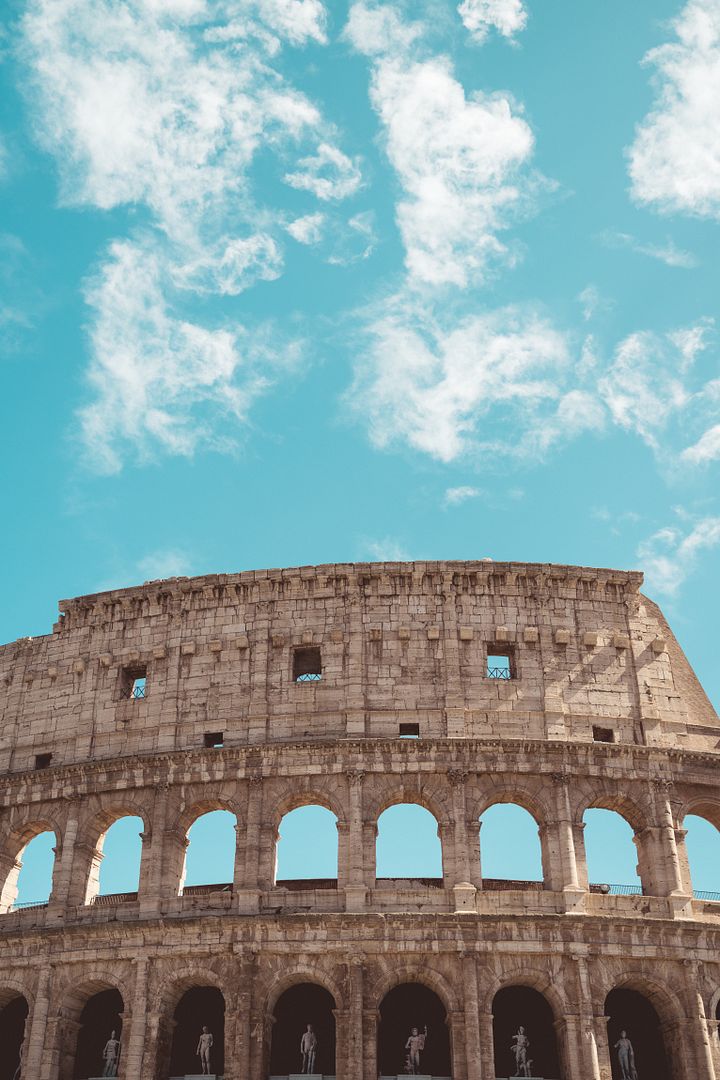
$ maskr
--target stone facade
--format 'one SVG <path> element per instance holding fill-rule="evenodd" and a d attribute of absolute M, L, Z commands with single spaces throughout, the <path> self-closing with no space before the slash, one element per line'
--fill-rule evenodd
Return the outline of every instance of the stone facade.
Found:
<path fill-rule="evenodd" d="M 189 986 L 217 986 L 225 997 L 225 1080 L 267 1080 L 274 1008 L 284 990 L 298 983 L 318 983 L 335 998 L 337 1080 L 377 1080 L 378 1008 L 390 988 L 413 981 L 434 989 L 447 1011 L 453 1080 L 488 1080 L 508 1070 L 494 1061 L 492 999 L 504 986 L 531 986 L 543 993 L 553 1011 L 562 1080 L 611 1080 L 605 1000 L 612 989 L 625 986 L 645 994 L 658 1014 L 672 1080 L 720 1079 L 720 904 L 693 897 L 681 823 L 692 811 L 720 825 L 720 722 L 657 606 L 641 594 L 639 574 L 553 565 L 428 562 L 311 567 L 171 580 L 61 602 L 53 634 L 0 647 L 0 882 L 2 886 L 0 1008 L 22 994 L 29 1005 L 23 1048 L 23 1080 L 73 1080 L 80 1013 L 91 995 L 116 987 L 123 997 L 123 1080 L 168 1080 L 173 1011 Z M 544 882 L 537 889 L 483 887 L 478 816 L 497 801 L 519 803 L 539 822 Z M 280 819 L 291 809 L 309 803 L 324 805 L 337 816 L 339 865 L 336 888 L 279 887 L 275 882 L 275 846 Z M 441 883 L 375 880 L 376 822 L 383 809 L 400 802 L 420 803 L 436 817 L 444 857 Z M 583 812 L 592 806 L 618 810 L 634 829 L 643 896 L 616 896 L 590 891 L 583 845 Z M 233 811 L 238 822 L 233 888 L 218 892 L 182 892 L 187 829 L 200 814 L 219 808 Z M 95 903 L 101 839 L 114 820 L 131 813 L 144 819 L 139 894 Z M 57 843 L 52 893 L 46 906 L 14 910 L 19 855 L 33 835 L 53 830 Z M 322 679 L 297 683 L 292 666 L 298 649 L 319 650 Z M 486 657 L 499 652 L 509 657 L 512 679 L 487 678 Z M 401 724 L 417 724 L 419 739 L 398 739 Z M 130 697 L 135 677 L 146 678 L 144 698 Z M 221 749 L 204 743 L 221 734 Z"/>

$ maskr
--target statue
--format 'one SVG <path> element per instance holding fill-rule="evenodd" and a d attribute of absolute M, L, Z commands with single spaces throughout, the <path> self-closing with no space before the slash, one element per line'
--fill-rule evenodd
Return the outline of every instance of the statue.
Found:
<path fill-rule="evenodd" d="M 213 1036 L 209 1031 L 207 1026 L 203 1026 L 196 1051 L 196 1055 L 200 1056 L 202 1075 L 210 1075 L 210 1052 L 213 1045 Z"/>
<path fill-rule="evenodd" d="M 120 1049 L 120 1042 L 116 1037 L 116 1033 L 114 1029 L 103 1050 L 104 1069 L 103 1069 L 102 1077 L 116 1077 L 118 1074 L 118 1069 Z"/>
<path fill-rule="evenodd" d="M 303 1034 L 301 1040 L 300 1048 L 302 1056 L 302 1074 L 313 1074 L 315 1070 L 315 1062 L 318 1044 L 318 1040 L 311 1024 L 308 1024 L 306 1030 Z"/>
<path fill-rule="evenodd" d="M 626 1030 L 621 1030 L 621 1036 L 614 1046 L 618 1053 L 618 1061 L 620 1066 L 621 1076 L 621 1080 L 638 1080 L 638 1075 L 635 1067 L 634 1050 L 631 1042 L 627 1036 Z"/>
<path fill-rule="evenodd" d="M 513 1046 L 512 1044 L 511 1049 L 515 1057 L 515 1076 L 531 1077 L 531 1063 L 528 1058 L 528 1053 L 530 1046 L 530 1041 L 526 1034 L 524 1026 L 519 1026 L 518 1032 L 512 1036 Z"/>
<path fill-rule="evenodd" d="M 405 1045 L 405 1049 L 407 1053 L 405 1068 L 406 1073 L 413 1075 L 417 1075 L 419 1071 L 420 1061 L 420 1054 L 424 1049 L 428 1031 L 426 1025 L 422 1034 L 419 1032 L 417 1027 L 413 1027 Z"/>

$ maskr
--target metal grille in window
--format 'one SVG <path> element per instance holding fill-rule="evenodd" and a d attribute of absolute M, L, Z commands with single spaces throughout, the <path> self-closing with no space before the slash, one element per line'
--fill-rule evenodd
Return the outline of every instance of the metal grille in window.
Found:
<path fill-rule="evenodd" d="M 322 677 L 321 649 L 315 646 L 296 647 L 293 651 L 293 680 L 298 683 L 319 682 Z"/>
<path fill-rule="evenodd" d="M 129 700 L 135 700 L 144 699 L 147 695 L 147 670 L 143 666 L 142 668 L 124 669 L 122 673 L 122 678 L 120 690 L 120 697 Z"/>
<path fill-rule="evenodd" d="M 489 654 L 487 657 L 486 670 L 486 678 L 501 680 L 510 680 L 512 677 L 512 668 L 509 654 Z"/>
<path fill-rule="evenodd" d="M 321 681 L 322 677 L 321 673 L 306 673 L 301 675 L 297 676 L 296 681 L 301 683 Z"/>

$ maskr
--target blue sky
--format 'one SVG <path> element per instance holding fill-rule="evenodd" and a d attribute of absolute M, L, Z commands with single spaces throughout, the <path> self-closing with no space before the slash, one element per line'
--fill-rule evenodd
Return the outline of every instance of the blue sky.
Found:
<path fill-rule="evenodd" d="M 0 413 L 5 446 L 2 641 L 49 631 L 59 598 L 164 576 L 349 560 L 480 557 L 641 568 L 716 706 L 720 700 L 717 642 L 720 442 L 719 238 L 720 197 L 720 3 L 716 0 L 612 0 L 594 5 L 562 0 L 436 0 L 382 3 L 310 0 L 8 0 L 0 49 Z"/>

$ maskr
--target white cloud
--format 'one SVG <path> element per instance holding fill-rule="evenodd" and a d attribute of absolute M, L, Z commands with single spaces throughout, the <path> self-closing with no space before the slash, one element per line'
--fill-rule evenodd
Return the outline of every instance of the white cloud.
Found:
<path fill-rule="evenodd" d="M 637 552 L 650 589 L 673 596 L 696 567 L 701 552 L 720 545 L 720 517 L 708 516 L 698 521 L 685 536 L 680 529 L 673 526 L 663 528 L 638 546 Z"/>
<path fill-rule="evenodd" d="M 683 450 L 681 454 L 681 461 L 691 465 L 704 465 L 720 458 L 720 423 L 714 425 L 704 432 L 697 442 Z"/>
<path fill-rule="evenodd" d="M 348 197 L 357 191 L 361 182 L 361 174 L 358 164 L 334 146 L 323 143 L 318 147 L 317 153 L 298 161 L 299 170 L 285 175 L 285 182 L 298 189 L 311 191 L 320 200 L 340 200 Z"/>
<path fill-rule="evenodd" d="M 583 317 L 584 321 L 591 321 L 596 315 L 609 310 L 613 307 L 613 302 L 603 296 L 600 290 L 595 285 L 591 284 L 583 289 L 577 296 L 577 300 L 581 304 Z"/>
<path fill-rule="evenodd" d="M 465 0 L 457 7 L 463 23 L 473 39 L 481 45 L 485 40 L 493 27 L 506 38 L 512 39 L 515 34 L 523 30 L 527 22 L 527 13 L 521 0 Z"/>
<path fill-rule="evenodd" d="M 213 440 L 209 403 L 216 403 L 219 423 L 228 412 L 241 422 L 257 389 L 273 378 L 272 335 L 266 331 L 262 349 L 242 326 L 218 327 L 202 324 L 206 317 L 192 298 L 235 296 L 259 280 L 271 281 L 282 273 L 286 214 L 258 204 L 250 169 L 261 150 L 282 177 L 291 158 L 299 159 L 298 183 L 323 200 L 351 194 L 361 182 L 357 166 L 335 146 L 336 132 L 306 95 L 295 89 L 271 63 L 283 41 L 294 45 L 325 42 L 326 11 L 320 0 L 220 0 L 210 8 L 204 0 L 137 0 L 123 5 L 106 0 L 31 0 L 22 25 L 37 136 L 58 161 L 64 204 L 98 208 L 141 207 L 147 225 L 132 241 L 118 241 L 88 294 L 94 355 L 90 380 L 99 398 L 83 412 L 83 429 L 103 468 L 119 468 L 121 446 L 134 440 L 142 453 L 150 439 L 171 453 L 190 453 L 195 445 Z M 148 392 L 132 410 L 123 407 L 129 394 L 145 384 Z M 186 291 L 184 320 L 173 315 L 177 288 Z M 270 367 L 266 378 L 258 368 L 262 356 Z M 145 267 L 136 252 L 150 253 Z"/>
<path fill-rule="evenodd" d="M 402 562 L 411 561 L 411 557 L 399 541 L 395 538 L 388 536 L 380 539 L 366 539 L 362 542 L 361 557 L 370 561 L 391 562 Z"/>
<path fill-rule="evenodd" d="M 287 232 L 298 242 L 305 245 L 312 245 L 318 243 L 322 238 L 325 221 L 325 215 L 319 212 L 296 218 L 286 226 Z"/>
<path fill-rule="evenodd" d="M 446 318 L 436 318 L 418 298 L 398 295 L 378 311 L 366 330 L 370 343 L 359 364 L 351 394 L 353 406 L 369 416 L 371 440 L 381 448 L 400 441 L 447 463 L 478 444 L 497 446 L 493 423 L 498 415 L 513 420 L 513 445 L 501 444 L 505 453 L 516 450 L 523 434 L 530 438 L 544 411 L 554 415 L 560 395 L 556 382 L 570 362 L 566 341 L 544 318 L 530 311 L 512 308 L 456 319 L 451 311 Z"/>
<path fill-rule="evenodd" d="M 447 506 L 454 506 L 475 498 L 481 497 L 484 493 L 482 489 L 471 486 L 459 486 L 446 489 L 443 503 Z"/>
<path fill-rule="evenodd" d="M 234 435 L 218 433 L 223 418 L 243 422 L 254 399 L 268 387 L 282 363 L 290 365 L 298 358 L 299 346 L 292 343 L 281 349 L 266 327 L 252 333 L 240 327 L 209 329 L 176 316 L 167 301 L 171 290 L 164 255 L 147 242 L 115 241 L 95 281 L 90 283 L 87 300 L 97 315 L 91 332 L 93 356 L 89 377 L 97 399 L 81 411 L 82 434 L 96 468 L 108 474 L 120 470 L 123 453 L 130 445 L 144 458 L 160 450 L 188 456 L 203 444 L 219 449 L 234 445 Z"/>
<path fill-rule="evenodd" d="M 720 218 L 720 111 L 717 104 L 720 99 L 720 6 L 717 0 L 689 0 L 674 23 L 677 40 L 650 51 L 644 59 L 657 70 L 658 88 L 655 106 L 637 128 L 634 141 L 629 151 L 629 168 L 633 195 L 640 202 L 653 205 L 662 211 L 678 211 L 711 218 Z"/>
<path fill-rule="evenodd" d="M 138 561 L 138 570 L 145 580 L 150 581 L 175 577 L 188 576 L 191 572 L 191 561 L 187 553 L 179 549 L 161 549 L 150 553 Z"/>
<path fill-rule="evenodd" d="M 658 260 L 673 268 L 693 269 L 697 267 L 698 261 L 694 255 L 677 247 L 673 241 L 668 239 L 662 243 L 650 243 L 642 242 L 630 234 L 612 230 L 608 230 L 599 237 L 607 247 L 625 247 L 635 252 Z"/>
<path fill-rule="evenodd" d="M 468 98 L 445 56 L 416 61 L 408 50 L 415 38 L 409 31 L 402 35 L 395 13 L 362 3 L 353 5 L 347 32 L 355 47 L 374 57 L 370 98 L 383 124 L 387 154 L 405 193 L 397 206 L 397 220 L 405 247 L 408 272 L 415 281 L 434 286 L 451 284 L 463 287 L 483 277 L 491 264 L 513 261 L 514 256 L 498 235 L 531 204 L 540 179 L 522 171 L 532 155 L 534 139 L 530 128 L 508 95 L 475 93 Z M 396 28 L 383 39 L 389 19 Z"/>

